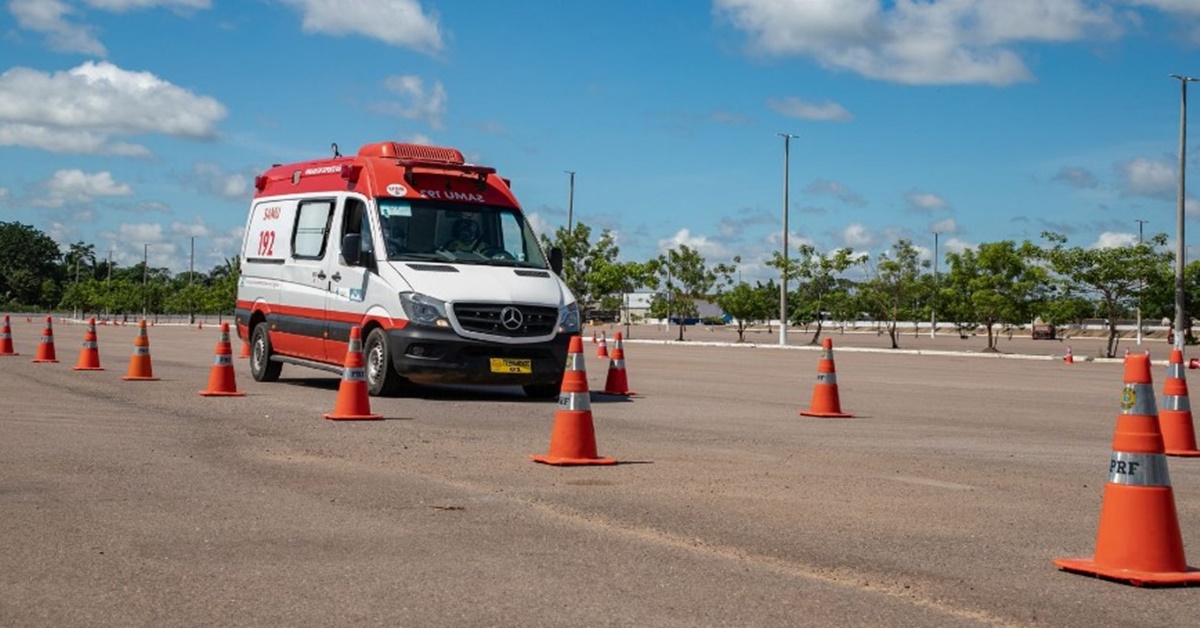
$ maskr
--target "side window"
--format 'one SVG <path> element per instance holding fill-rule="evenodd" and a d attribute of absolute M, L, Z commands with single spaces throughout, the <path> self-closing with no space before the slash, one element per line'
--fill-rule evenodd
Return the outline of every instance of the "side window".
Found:
<path fill-rule="evenodd" d="M 501 230 L 502 241 L 499 246 L 514 257 L 513 258 L 519 261 L 527 261 L 526 255 L 523 246 L 523 241 L 521 225 L 514 214 L 506 212 L 500 214 Z"/>
<path fill-rule="evenodd" d="M 302 202 L 299 206 L 293 245 L 293 253 L 296 258 L 322 259 L 324 256 L 334 205 L 332 200 Z"/>
<path fill-rule="evenodd" d="M 369 254 L 374 250 L 369 219 L 365 204 L 361 199 L 349 198 L 345 203 L 341 232 L 341 237 L 352 234 L 361 234 L 361 244 L 360 253 Z"/>

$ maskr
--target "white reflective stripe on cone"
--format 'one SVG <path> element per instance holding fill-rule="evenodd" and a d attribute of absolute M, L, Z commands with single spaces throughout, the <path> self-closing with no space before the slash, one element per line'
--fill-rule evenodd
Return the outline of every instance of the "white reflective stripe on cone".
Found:
<path fill-rule="evenodd" d="M 1180 363 L 1181 364 L 1170 364 L 1168 367 L 1168 371 L 1167 378 L 1183 379 L 1185 376 L 1184 369 L 1184 365 Z"/>
<path fill-rule="evenodd" d="M 571 371 L 584 371 L 585 367 L 584 356 L 580 353 L 569 353 L 566 362 L 566 370 Z"/>
<path fill-rule="evenodd" d="M 352 368 L 348 367 L 343 370 L 343 380 L 348 381 L 365 381 L 365 367 L 358 367 Z"/>
<path fill-rule="evenodd" d="M 1162 410 L 1181 411 L 1191 411 L 1189 396 L 1169 395 L 1164 395 L 1162 402 Z"/>
<path fill-rule="evenodd" d="M 1140 383 L 1126 384 L 1122 392 L 1121 403 L 1121 413 L 1137 415 L 1157 415 L 1157 410 L 1155 402 L 1154 391 L 1150 384 Z"/>
<path fill-rule="evenodd" d="M 90 341 L 84 340 L 81 346 L 85 349 L 92 349 L 97 348 L 97 341 Z"/>
<path fill-rule="evenodd" d="M 578 392 L 564 392 L 559 395 L 558 406 L 558 410 L 577 411 L 590 411 L 590 393 Z"/>
<path fill-rule="evenodd" d="M 362 352 L 362 343 L 361 339 L 351 339 L 349 343 L 348 351 L 355 352 Z"/>
<path fill-rule="evenodd" d="M 1136 486 L 1171 486 L 1168 471 L 1166 456 L 1162 454 L 1156 454 L 1113 452 L 1110 460 L 1109 483 Z"/>
<path fill-rule="evenodd" d="M 817 376 L 817 382 L 831 385 L 836 383 L 836 373 L 831 372 L 827 373 L 819 372 Z"/>
<path fill-rule="evenodd" d="M 616 369 L 624 369 L 625 367 L 624 359 L 612 359 L 611 361 L 610 368 L 615 370 Z"/>
<path fill-rule="evenodd" d="M 228 354 L 215 354 L 214 365 L 219 366 L 227 366 L 232 365 L 232 356 Z"/>
<path fill-rule="evenodd" d="M 145 355 L 149 355 L 149 348 L 142 346 L 138 346 L 134 348 L 134 355 L 138 356 Z"/>

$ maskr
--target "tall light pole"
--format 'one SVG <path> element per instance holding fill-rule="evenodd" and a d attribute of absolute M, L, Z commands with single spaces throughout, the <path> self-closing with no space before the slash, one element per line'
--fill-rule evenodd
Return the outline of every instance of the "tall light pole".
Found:
<path fill-rule="evenodd" d="M 1200 79 L 1172 73 L 1171 77 L 1179 80 L 1181 86 L 1178 182 L 1177 219 L 1177 247 L 1175 265 L 1175 347 L 1182 350 L 1185 343 L 1184 278 L 1185 258 L 1186 254 L 1184 218 L 1185 206 L 1185 170 L 1186 162 L 1187 84 Z"/>
<path fill-rule="evenodd" d="M 195 242 L 196 236 L 190 236 L 191 243 L 190 246 L 189 273 L 189 324 L 195 324 L 194 299 L 194 266 Z"/>
<path fill-rule="evenodd" d="M 111 300 L 111 278 L 113 262 L 112 263 L 112 258 L 114 250 L 110 249 L 108 256 L 108 265 L 106 281 L 106 305 L 105 314 L 107 319 L 111 314 L 110 306 L 108 304 Z"/>
<path fill-rule="evenodd" d="M 780 295 L 780 322 L 779 345 L 787 345 L 787 296 L 788 274 L 788 234 L 789 176 L 790 172 L 789 161 L 789 155 L 790 139 L 798 137 L 797 135 L 785 133 L 778 133 L 784 140 L 784 173 L 783 182 L 782 233 L 782 257 Z"/>
<path fill-rule="evenodd" d="M 934 291 L 931 300 L 931 323 L 930 338 L 936 338 L 936 302 L 937 292 L 939 285 L 938 264 L 939 260 L 938 245 L 940 232 L 934 231 L 933 233 L 935 241 L 934 256 Z"/>
<path fill-rule="evenodd" d="M 1137 297 L 1136 318 L 1137 329 L 1136 340 L 1137 345 L 1142 345 L 1142 322 L 1141 303 L 1143 286 L 1141 281 L 1139 281 L 1139 289 Z M 1139 225 L 1138 242 L 1139 246 L 1143 244 L 1144 224 L 1149 221 L 1142 219 L 1134 219 Z"/>
<path fill-rule="evenodd" d="M 563 171 L 569 175 L 569 190 L 568 213 L 567 231 L 569 237 L 573 227 L 573 205 L 574 187 L 575 171 Z"/>

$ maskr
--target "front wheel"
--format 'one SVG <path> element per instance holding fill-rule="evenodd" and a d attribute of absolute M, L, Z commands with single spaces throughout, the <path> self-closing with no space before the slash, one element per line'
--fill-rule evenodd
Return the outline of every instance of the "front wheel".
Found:
<path fill-rule="evenodd" d="M 394 369 L 386 333 L 381 328 L 375 328 L 368 334 L 364 347 L 364 354 L 367 386 L 369 394 L 373 396 L 396 396 L 404 392 L 409 383 L 406 379 L 397 374 Z"/>
<path fill-rule="evenodd" d="M 257 382 L 274 382 L 280 377 L 282 363 L 271 359 L 273 352 L 269 336 L 268 324 L 264 320 L 254 327 L 251 337 L 251 351 L 250 364 L 252 376 Z"/>

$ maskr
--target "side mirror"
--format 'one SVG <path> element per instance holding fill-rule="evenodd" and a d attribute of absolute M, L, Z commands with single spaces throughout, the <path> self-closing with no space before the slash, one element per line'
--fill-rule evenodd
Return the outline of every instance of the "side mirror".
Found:
<path fill-rule="evenodd" d="M 362 241 L 361 234 L 348 234 L 343 237 L 341 255 L 346 264 L 353 266 L 359 266 L 361 261 L 361 251 Z"/>
<path fill-rule="evenodd" d="M 563 265 L 563 255 L 562 250 L 558 247 L 552 247 L 549 252 L 550 260 L 549 259 L 550 266 L 554 273 L 561 276 Z"/>

